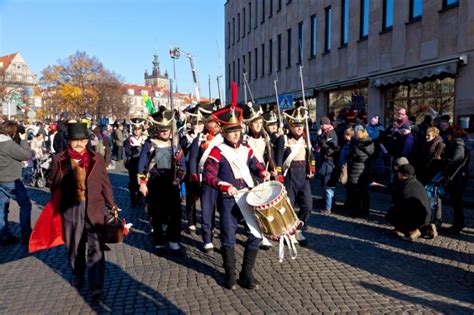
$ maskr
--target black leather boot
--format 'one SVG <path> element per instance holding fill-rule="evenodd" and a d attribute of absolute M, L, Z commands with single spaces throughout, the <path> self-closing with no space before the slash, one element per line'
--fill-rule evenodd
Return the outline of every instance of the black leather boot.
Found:
<path fill-rule="evenodd" d="M 225 287 L 228 289 L 233 290 L 237 289 L 236 283 L 235 266 L 235 254 L 234 247 L 230 247 L 222 246 L 221 250 L 222 252 L 223 261 L 225 273 Z"/>
<path fill-rule="evenodd" d="M 260 284 L 254 277 L 252 272 L 256 261 L 258 250 L 246 248 L 245 247 L 242 268 L 241 273 L 240 271 L 239 277 L 238 284 L 244 288 L 249 289 L 259 289 Z"/>

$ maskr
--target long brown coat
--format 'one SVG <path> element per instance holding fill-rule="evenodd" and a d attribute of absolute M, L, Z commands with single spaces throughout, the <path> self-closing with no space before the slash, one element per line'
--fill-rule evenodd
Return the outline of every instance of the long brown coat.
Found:
<path fill-rule="evenodd" d="M 103 158 L 92 150 L 88 150 L 91 157 L 90 164 L 90 171 L 87 177 L 86 190 L 87 188 L 86 209 L 85 213 L 79 213 L 76 200 L 76 190 L 73 170 L 71 165 L 71 161 L 66 151 L 59 153 L 53 157 L 52 166 L 49 181 L 51 192 L 60 191 L 60 211 L 62 215 L 63 223 L 63 236 L 69 251 L 70 259 L 74 260 L 77 252 L 77 248 L 81 239 L 84 227 L 85 214 L 86 214 L 100 236 L 103 231 L 108 208 L 115 206 L 112 187 L 105 167 Z"/>

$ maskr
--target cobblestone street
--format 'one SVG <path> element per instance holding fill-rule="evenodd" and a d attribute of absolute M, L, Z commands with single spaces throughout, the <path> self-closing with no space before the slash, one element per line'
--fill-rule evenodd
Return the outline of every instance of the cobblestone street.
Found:
<path fill-rule="evenodd" d="M 441 235 L 434 240 L 403 241 L 392 235 L 390 227 L 384 223 L 383 213 L 389 204 L 389 195 L 381 193 L 372 193 L 372 212 L 369 220 L 353 219 L 340 212 L 324 217 L 315 210 L 312 214 L 308 231 L 309 244 L 308 248 L 298 248 L 297 260 L 286 259 L 279 264 L 277 244 L 270 251 L 260 251 L 256 267 L 257 278 L 262 284 L 260 289 L 251 291 L 240 288 L 232 292 L 223 288 L 222 258 L 219 253 L 206 254 L 200 250 L 201 239 L 199 234 L 190 235 L 182 231 L 185 254 L 181 257 L 155 253 L 149 234 L 150 229 L 143 210 L 130 209 L 128 204 L 127 175 L 119 170 L 110 173 L 116 200 L 123 210 L 121 216 L 135 225 L 123 244 L 111 245 L 112 250 L 106 253 L 107 267 L 103 302 L 94 303 L 86 287 L 77 292 L 69 283 L 72 276 L 67 260 L 64 246 L 29 255 L 25 246 L 15 245 L 0 248 L 0 313 L 91 313 L 95 312 L 132 313 L 188 313 L 192 314 L 277 313 L 334 313 L 338 312 L 381 313 L 408 312 L 467 314 L 474 314 L 474 229 L 473 210 L 466 209 L 468 230 L 456 237 Z M 33 203 L 33 224 L 50 196 L 49 191 L 31 188 L 29 192 Z M 19 235 L 18 207 L 13 201 L 9 218 L 15 234 Z M 237 267 L 242 262 L 243 247 L 237 245 Z M 446 221 L 451 222 L 448 210 Z M 315 187 L 316 195 L 321 191 Z"/>

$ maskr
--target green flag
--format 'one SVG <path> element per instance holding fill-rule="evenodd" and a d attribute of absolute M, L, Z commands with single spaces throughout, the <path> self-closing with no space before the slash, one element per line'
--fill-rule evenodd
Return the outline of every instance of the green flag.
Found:
<path fill-rule="evenodd" d="M 144 95 L 143 98 L 145 104 L 150 114 L 151 115 L 155 113 L 156 111 L 156 110 L 153 105 L 151 100 L 148 95 Z"/>

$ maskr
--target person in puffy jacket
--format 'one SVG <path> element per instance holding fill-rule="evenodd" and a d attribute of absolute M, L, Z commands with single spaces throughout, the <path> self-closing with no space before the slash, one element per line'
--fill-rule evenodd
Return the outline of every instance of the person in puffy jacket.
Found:
<path fill-rule="evenodd" d="M 360 129 L 356 131 L 354 139 L 349 149 L 349 154 L 347 158 L 348 174 L 348 179 L 346 187 L 347 191 L 346 207 L 352 211 L 352 215 L 356 217 L 367 217 L 369 214 L 369 206 L 370 198 L 368 189 L 370 166 L 370 160 L 375 151 L 374 144 L 372 140 L 365 129 Z"/>

